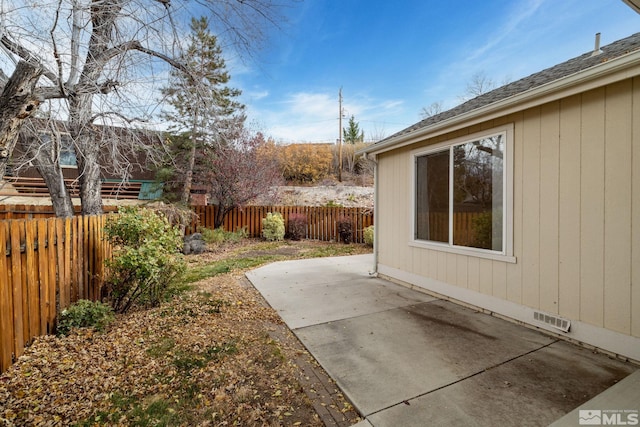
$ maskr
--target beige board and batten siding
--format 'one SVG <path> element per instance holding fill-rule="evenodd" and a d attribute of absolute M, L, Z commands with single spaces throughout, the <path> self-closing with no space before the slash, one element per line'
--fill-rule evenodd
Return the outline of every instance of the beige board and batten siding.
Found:
<path fill-rule="evenodd" d="M 502 300 L 631 337 L 640 337 L 640 77 L 636 76 L 494 119 L 378 155 L 379 180 L 377 213 L 379 247 L 378 258 L 380 272 L 404 281 L 419 277 L 471 291 L 459 295 L 488 295 L 492 301 Z M 410 245 L 412 172 L 408 162 L 412 150 L 509 123 L 513 123 L 513 254 L 515 263 L 444 252 Z"/>

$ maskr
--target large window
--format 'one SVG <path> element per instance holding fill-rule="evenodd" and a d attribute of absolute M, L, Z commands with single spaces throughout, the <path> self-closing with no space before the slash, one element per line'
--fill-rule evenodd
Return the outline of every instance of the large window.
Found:
<path fill-rule="evenodd" d="M 414 152 L 414 210 L 413 241 L 419 243 L 432 244 L 451 249 L 467 250 L 502 255 L 510 255 L 508 216 L 507 166 L 508 138 L 509 133 L 506 129 L 457 140 Z"/>

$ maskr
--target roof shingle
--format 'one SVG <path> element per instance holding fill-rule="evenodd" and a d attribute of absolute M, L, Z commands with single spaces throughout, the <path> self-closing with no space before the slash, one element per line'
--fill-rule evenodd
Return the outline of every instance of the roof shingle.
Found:
<path fill-rule="evenodd" d="M 471 99 L 451 109 L 427 118 L 380 141 L 377 144 L 405 135 L 440 122 L 491 104 L 557 80 L 566 77 L 640 49 L 640 32 L 602 47 L 599 55 L 593 55 L 593 51 L 584 54 L 511 83 L 505 85 Z"/>

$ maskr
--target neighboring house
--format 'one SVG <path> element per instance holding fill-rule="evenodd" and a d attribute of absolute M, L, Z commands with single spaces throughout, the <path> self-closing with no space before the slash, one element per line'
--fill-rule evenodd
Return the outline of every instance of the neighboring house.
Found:
<path fill-rule="evenodd" d="M 527 324 L 640 362 L 640 37 L 639 33 L 486 93 L 450 110 L 428 118 L 363 150 L 376 164 L 376 237 L 375 260 L 377 272 L 382 276 L 497 315 Z"/>
<path fill-rule="evenodd" d="M 108 167 L 102 167 L 102 198 L 153 200 L 162 196 L 162 185 L 156 182 L 152 165 L 148 165 L 145 152 L 129 150 L 122 150 L 129 157 L 125 160 L 129 166 L 129 177 L 123 184 L 123 177 L 113 171 Z M 54 139 L 60 148 L 59 153 L 59 161 L 62 171 L 73 197 L 77 197 L 79 189 L 79 184 L 77 180 L 79 173 L 73 143 L 64 121 L 49 121 L 31 117 L 21 133 L 19 138 L 38 138 L 43 146 L 47 145 Z M 23 145 L 19 142 L 15 148 L 5 179 L 12 189 L 0 188 L 0 195 L 12 194 L 23 195 L 48 195 L 48 190 L 40 174 L 30 160 L 28 154 L 23 151 Z M 128 138 L 145 139 L 145 145 L 151 145 L 152 139 L 157 139 L 160 146 L 160 137 L 157 133 L 143 131 L 133 132 L 118 128 L 110 127 L 104 132 L 105 138 Z M 109 165 L 108 157 L 113 154 L 104 150 L 101 164 Z"/>

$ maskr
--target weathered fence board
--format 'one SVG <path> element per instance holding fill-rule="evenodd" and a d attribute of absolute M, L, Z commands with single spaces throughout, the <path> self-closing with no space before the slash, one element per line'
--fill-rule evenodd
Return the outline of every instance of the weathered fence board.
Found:
<path fill-rule="evenodd" d="M 24 348 L 35 337 L 53 332 L 57 313 L 81 298 L 97 298 L 102 284 L 104 267 L 102 262 L 112 255 L 109 244 L 102 239 L 105 216 L 91 216 L 62 219 L 54 218 L 44 219 L 0 221 L 0 372 L 6 369 L 18 357 L 23 354 Z"/>

